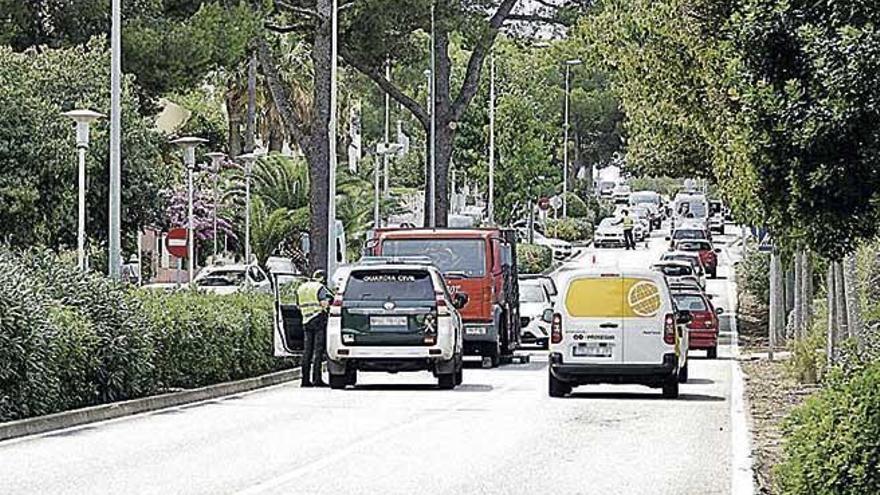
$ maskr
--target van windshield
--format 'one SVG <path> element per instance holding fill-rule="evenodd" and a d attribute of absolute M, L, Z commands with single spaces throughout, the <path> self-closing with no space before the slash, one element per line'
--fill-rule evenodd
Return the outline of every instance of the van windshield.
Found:
<path fill-rule="evenodd" d="M 706 235 L 705 231 L 693 229 L 677 229 L 673 234 L 673 240 L 706 240 Z"/>
<path fill-rule="evenodd" d="M 481 239 L 389 239 L 382 243 L 382 256 L 428 256 L 439 270 L 445 274 L 456 273 L 466 277 L 483 277 L 486 272 L 486 254 L 485 241 Z"/>
<path fill-rule="evenodd" d="M 676 211 L 677 216 L 684 218 L 707 218 L 707 206 L 704 200 L 692 199 L 689 200 L 680 200 L 677 202 Z"/>
<path fill-rule="evenodd" d="M 435 297 L 433 284 L 428 271 L 408 270 L 366 270 L 352 272 L 345 289 L 345 301 L 414 301 L 429 300 L 433 301 Z"/>

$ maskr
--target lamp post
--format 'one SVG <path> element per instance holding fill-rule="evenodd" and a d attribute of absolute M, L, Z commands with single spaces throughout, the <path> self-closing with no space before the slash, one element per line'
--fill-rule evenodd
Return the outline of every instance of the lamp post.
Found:
<path fill-rule="evenodd" d="M 111 0 L 111 78 L 110 143 L 109 191 L 108 240 L 108 274 L 113 279 L 118 281 L 121 277 L 121 150 L 121 42 L 121 0 Z"/>
<path fill-rule="evenodd" d="M 426 133 L 426 145 L 425 170 L 428 177 L 426 180 L 426 194 L 428 199 L 424 216 L 425 223 L 431 227 L 431 215 L 430 211 L 433 210 L 433 193 L 432 189 L 433 175 L 431 157 L 433 153 L 433 149 L 434 145 L 430 129 Z M 432 93 L 432 73 L 431 69 L 426 69 L 424 73 L 427 83 L 426 110 L 433 122 Z"/>
<path fill-rule="evenodd" d="M 568 171 L 569 167 L 568 154 L 569 124 L 570 73 L 571 67 L 582 64 L 581 59 L 571 59 L 565 61 L 566 70 L 565 75 L 565 81 L 564 128 L 564 163 L 563 186 L 563 201 L 562 205 L 563 213 L 563 218 L 567 218 L 567 204 L 568 182 Z"/>
<path fill-rule="evenodd" d="M 435 177 L 436 165 L 436 97 L 436 72 L 435 39 L 435 6 L 432 1 L 431 10 L 431 44 L 430 55 L 431 67 L 430 90 L 430 113 L 431 117 L 430 126 L 430 167 L 429 174 L 430 192 L 429 201 L 430 205 L 429 218 L 429 225 L 432 229 L 436 227 L 436 181 Z"/>
<path fill-rule="evenodd" d="M 195 168 L 195 148 L 200 144 L 207 142 L 209 140 L 201 138 L 188 136 L 176 139 L 170 142 L 179 146 L 183 151 L 183 157 L 187 172 L 187 193 L 188 197 L 187 202 L 188 206 L 187 221 L 187 243 L 188 273 L 189 281 L 192 282 L 194 275 L 194 224 L 193 201 L 194 190 L 193 185 L 193 176 Z"/>
<path fill-rule="evenodd" d="M 495 117 L 495 57 L 493 51 L 490 56 L 490 80 L 489 103 L 489 154 L 488 193 L 488 199 L 487 214 L 489 223 L 494 225 L 494 187 L 495 159 L 495 135 L 494 131 Z"/>
<path fill-rule="evenodd" d="M 253 163 L 258 159 L 260 155 L 253 153 L 246 153 L 248 154 L 239 155 L 238 159 L 243 163 L 245 175 L 245 258 L 244 263 L 249 265 L 251 256 L 250 230 L 251 216 L 251 204 L 250 185 Z M 331 154 L 332 157 L 332 149 Z"/>
<path fill-rule="evenodd" d="M 226 156 L 223 152 L 211 152 L 206 154 L 212 161 L 212 166 L 211 171 L 213 175 L 213 183 L 212 200 L 213 204 L 212 221 L 213 245 L 213 257 L 216 261 L 218 250 L 218 237 L 217 233 L 218 225 L 217 207 L 218 199 L 218 185 L 220 168 Z"/>
<path fill-rule="evenodd" d="M 90 124 L 100 118 L 105 116 L 101 114 L 90 110 L 74 110 L 62 114 L 76 121 L 76 142 L 78 157 L 78 217 L 77 240 L 77 260 L 79 269 L 85 271 L 85 239 L 86 201 L 85 197 L 86 189 L 86 170 L 85 161 L 89 144 L 90 130 Z"/>

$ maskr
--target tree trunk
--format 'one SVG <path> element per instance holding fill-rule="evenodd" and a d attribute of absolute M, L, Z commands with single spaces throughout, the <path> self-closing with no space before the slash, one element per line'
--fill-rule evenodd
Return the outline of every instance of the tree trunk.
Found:
<path fill-rule="evenodd" d="M 830 262 L 828 266 L 826 281 L 827 311 L 826 353 L 828 364 L 833 365 L 837 360 L 837 350 L 838 346 L 837 333 L 837 317 L 836 280 L 834 262 Z"/>
<path fill-rule="evenodd" d="M 245 153 L 251 153 L 255 148 L 256 126 L 256 85 L 257 63 L 256 53 L 254 51 L 249 58 L 248 66 L 247 87 L 247 108 L 245 132 L 245 145 L 244 149 Z"/>
<path fill-rule="evenodd" d="M 813 283 L 812 255 L 809 251 L 803 252 L 802 275 L 802 286 L 803 292 L 802 301 L 803 305 L 802 312 L 803 326 L 806 335 L 812 331 L 813 315 L 814 288 Z"/>
<path fill-rule="evenodd" d="M 860 290 L 856 268 L 856 262 L 855 255 L 851 254 L 844 259 L 842 266 L 844 285 L 844 289 L 847 312 L 846 311 L 847 328 L 850 337 L 856 338 L 860 348 L 863 343 L 862 338 L 860 296 Z"/>
<path fill-rule="evenodd" d="M 234 159 L 242 153 L 240 128 L 241 126 L 241 113 L 232 91 L 228 91 L 226 101 L 226 107 L 228 118 L 227 140 L 228 144 L 228 154 L 230 159 Z"/>
<path fill-rule="evenodd" d="M 835 277 L 835 297 L 837 332 L 837 341 L 841 342 L 850 336 L 847 324 L 847 309 L 842 262 L 838 261 L 834 263 Z"/>
<path fill-rule="evenodd" d="M 783 288 L 782 269 L 778 253 L 775 249 L 771 254 L 770 271 L 769 310 L 768 341 L 769 339 L 769 356 L 772 361 L 777 346 L 780 333 L 780 321 L 782 317 L 784 301 L 782 295 Z"/>
<path fill-rule="evenodd" d="M 792 324 L 792 336 L 796 339 L 800 339 L 804 337 L 803 316 L 803 273 L 802 267 L 803 261 L 803 251 L 797 250 L 794 255 L 793 262 L 793 271 L 794 281 L 791 290 L 793 297 Z"/>

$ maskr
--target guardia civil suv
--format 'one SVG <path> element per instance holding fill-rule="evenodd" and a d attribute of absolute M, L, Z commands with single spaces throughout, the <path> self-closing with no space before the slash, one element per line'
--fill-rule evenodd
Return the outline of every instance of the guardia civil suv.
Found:
<path fill-rule="evenodd" d="M 379 372 L 432 371 L 441 389 L 450 389 L 462 383 L 463 351 L 463 334 L 461 317 L 458 310 L 466 304 L 468 297 L 463 293 L 450 294 L 441 273 L 428 258 L 409 257 L 399 258 L 366 258 L 352 268 L 350 273 L 340 286 L 331 306 L 327 332 L 328 367 L 331 388 L 340 389 L 356 383 L 358 372 Z"/>

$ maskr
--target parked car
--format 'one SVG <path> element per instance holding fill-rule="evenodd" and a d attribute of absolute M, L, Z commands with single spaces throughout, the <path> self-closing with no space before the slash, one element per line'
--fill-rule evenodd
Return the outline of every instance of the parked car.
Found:
<path fill-rule="evenodd" d="M 681 224 L 677 227 L 673 229 L 671 235 L 666 237 L 671 249 L 674 249 L 676 242 L 684 240 L 711 240 L 710 233 L 704 225 L 698 223 L 688 222 Z"/>
<path fill-rule="evenodd" d="M 560 239 L 552 238 L 546 236 L 536 231 L 533 234 L 533 243 L 550 248 L 553 254 L 554 259 L 561 260 L 567 259 L 572 255 L 573 247 L 571 243 Z"/>
<path fill-rule="evenodd" d="M 214 265 L 203 268 L 194 278 L 193 284 L 201 290 L 217 294 L 230 294 L 248 290 L 267 293 L 272 292 L 271 280 L 258 265 L 231 264 L 229 265 Z"/>
<path fill-rule="evenodd" d="M 367 244 L 368 250 L 375 256 L 393 257 L 410 256 L 428 256 L 443 275 L 450 293 L 466 293 L 470 302 L 460 310 L 464 325 L 464 354 L 482 356 L 484 366 L 497 366 L 503 358 L 510 357 L 519 346 L 520 332 L 516 231 L 494 228 L 479 229 L 377 229 Z"/>
<path fill-rule="evenodd" d="M 558 291 L 556 284 L 552 277 L 546 275 L 536 274 L 520 274 L 519 277 L 520 282 L 528 280 L 538 280 L 543 285 L 550 297 L 552 302 L 556 302 Z"/>
<path fill-rule="evenodd" d="M 688 311 L 692 317 L 692 321 L 687 326 L 689 333 L 689 349 L 696 350 L 706 350 L 708 358 L 713 359 L 717 358 L 719 326 L 718 316 L 724 312 L 721 308 L 715 308 L 708 297 L 703 292 L 685 289 L 681 290 L 672 289 L 673 298 L 678 309 Z"/>
<path fill-rule="evenodd" d="M 594 246 L 599 248 L 610 247 L 624 247 L 624 241 L 623 228 L 618 219 L 611 217 L 607 217 L 600 221 L 594 232 L 593 242 Z"/>
<path fill-rule="evenodd" d="M 725 232 L 725 209 L 722 200 L 709 200 L 709 216 L 708 223 L 710 231 L 723 235 Z"/>
<path fill-rule="evenodd" d="M 327 346 L 329 385 L 333 390 L 356 384 L 358 372 L 377 371 L 395 373 L 405 371 L 432 371 L 441 389 L 451 389 L 463 382 L 463 334 L 462 319 L 458 310 L 467 304 L 468 296 L 465 292 L 450 293 L 439 270 L 426 258 L 419 262 L 413 259 L 366 258 L 351 269 L 347 278 L 341 285 L 331 305 L 327 329 Z"/>
<path fill-rule="evenodd" d="M 690 263 L 694 270 L 694 276 L 698 279 L 699 283 L 702 288 L 706 288 L 705 275 L 705 269 L 700 258 L 698 253 L 682 251 L 671 251 L 664 253 L 661 257 L 661 261 L 681 261 Z"/>
<path fill-rule="evenodd" d="M 550 325 L 543 320 L 542 316 L 547 309 L 553 309 L 554 303 L 544 283 L 539 279 L 521 279 L 519 284 L 520 294 L 521 342 L 528 344 L 536 344 L 545 349 L 549 343 Z"/>
<path fill-rule="evenodd" d="M 671 260 L 662 260 L 651 265 L 651 269 L 663 273 L 670 285 L 689 278 L 693 279 L 697 284 L 698 287 L 702 288 L 696 275 L 696 271 L 691 262 L 687 261 Z"/>
<path fill-rule="evenodd" d="M 709 215 L 708 202 L 704 194 L 692 192 L 680 192 L 675 197 L 673 203 L 673 229 L 677 228 L 678 225 L 683 222 L 701 222 L 705 224 L 708 220 Z"/>
<path fill-rule="evenodd" d="M 663 206 L 663 202 L 661 197 L 657 192 L 651 191 L 637 191 L 630 194 L 629 202 L 631 206 L 641 206 L 648 209 L 653 229 L 658 229 L 662 227 L 662 222 L 666 215 L 666 210 Z"/>
<path fill-rule="evenodd" d="M 683 325 L 690 323 L 690 314 L 676 309 L 663 274 L 648 270 L 613 273 L 606 270 L 578 269 L 562 272 L 560 284 L 563 300 L 554 311 L 545 311 L 544 319 L 551 323 L 551 339 L 549 359 L 549 396 L 564 397 L 576 386 L 599 383 L 638 384 L 661 388 L 665 398 L 678 398 L 679 382 L 688 381 L 688 336 Z"/>
<path fill-rule="evenodd" d="M 719 249 L 715 249 L 710 241 L 706 240 L 680 240 L 675 242 L 675 251 L 696 252 L 699 256 L 702 263 L 705 268 L 708 275 L 712 278 L 717 278 L 718 258 L 717 254 L 722 251 Z"/>

